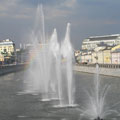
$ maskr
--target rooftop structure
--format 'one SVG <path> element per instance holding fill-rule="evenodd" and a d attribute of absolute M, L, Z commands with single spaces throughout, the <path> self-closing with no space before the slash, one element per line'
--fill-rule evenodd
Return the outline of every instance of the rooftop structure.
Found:
<path fill-rule="evenodd" d="M 120 44 L 120 34 L 113 34 L 111 35 L 97 36 L 93 36 L 85 39 L 83 40 L 82 49 L 93 50 L 99 46 L 103 47 L 101 46 L 105 47 L 106 46 L 114 46 Z"/>

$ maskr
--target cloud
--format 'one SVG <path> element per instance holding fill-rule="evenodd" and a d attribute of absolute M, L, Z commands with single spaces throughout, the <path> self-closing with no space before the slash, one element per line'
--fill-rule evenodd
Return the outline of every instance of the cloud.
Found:
<path fill-rule="evenodd" d="M 45 5 L 46 13 L 46 17 L 48 20 L 51 19 L 59 18 L 63 17 L 66 18 L 74 13 L 73 10 L 75 8 L 77 1 L 78 0 L 60 0 L 62 1 L 53 5 L 55 6 L 51 5 Z"/>
<path fill-rule="evenodd" d="M 36 2 L 32 0 L 0 0 L 0 17 L 8 17 L 24 19 L 30 18 L 32 16 L 31 13 L 35 12 L 37 2 Z M 43 1 L 45 0 L 40 0 L 41 3 L 43 3 L 43 5 L 47 12 L 47 19 L 52 19 L 53 17 L 53 19 L 57 17 L 66 17 L 71 14 L 72 14 L 72 10 L 66 8 L 74 8 L 74 7 L 76 4 L 77 0 L 64 0 L 58 1 L 54 0 L 48 1 L 50 0 Z"/>
<path fill-rule="evenodd" d="M 0 12 L 6 12 L 10 9 L 15 7 L 17 3 L 17 1 L 20 1 L 18 0 L 0 0 Z"/>
<path fill-rule="evenodd" d="M 45 17 L 47 18 L 45 19 L 51 20 L 57 18 L 59 18 L 64 17 L 64 18 L 71 14 L 73 12 L 69 11 L 68 11 L 64 9 L 60 9 L 56 7 L 53 8 L 49 7 L 45 7 L 46 11 L 47 11 Z"/>
<path fill-rule="evenodd" d="M 103 24 L 110 25 L 115 25 L 120 24 L 120 21 L 114 20 L 107 20 L 105 21 L 104 19 Z"/>
<path fill-rule="evenodd" d="M 65 7 L 71 8 L 75 6 L 77 2 L 77 0 L 65 0 L 61 5 Z"/>
<path fill-rule="evenodd" d="M 24 5 L 20 4 L 20 0 L 0 0 L 0 17 L 3 18 L 5 17 L 10 18 L 18 18 L 23 19 L 30 18 L 31 14 L 29 13 L 32 13 L 33 9 L 34 8 L 25 7 Z"/>
<path fill-rule="evenodd" d="M 32 17 L 22 14 L 18 14 L 20 15 L 15 15 L 14 18 L 19 19 L 27 19 Z"/>
<path fill-rule="evenodd" d="M 43 4 L 43 6 L 45 17 L 46 28 L 47 34 L 51 34 L 51 30 L 55 27 L 57 28 L 59 37 L 60 36 L 64 36 L 65 28 L 66 23 L 69 22 L 72 24 L 71 29 L 73 32 L 71 32 L 71 36 L 75 36 L 73 38 L 73 43 L 79 46 L 79 39 L 83 40 L 83 37 L 86 38 L 86 36 L 90 36 L 96 34 L 107 34 L 117 32 L 119 33 L 120 23 L 120 18 L 119 14 L 120 6 L 119 8 L 120 1 L 106 0 L 0 0 L 0 24 L 1 38 L 5 36 L 6 38 L 6 34 L 8 34 L 12 36 L 14 35 L 16 40 L 17 41 L 21 40 L 19 36 L 23 36 L 23 33 L 27 34 L 27 32 L 22 32 L 24 31 L 31 30 L 34 25 L 34 21 L 36 10 L 38 4 Z"/>

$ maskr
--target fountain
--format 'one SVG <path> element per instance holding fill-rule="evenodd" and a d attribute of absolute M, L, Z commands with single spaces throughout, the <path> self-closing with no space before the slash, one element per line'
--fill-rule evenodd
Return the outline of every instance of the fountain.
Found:
<path fill-rule="evenodd" d="M 49 90 L 49 86 L 50 66 L 50 61 L 47 60 L 49 57 L 50 56 L 48 51 L 49 48 L 47 43 L 46 42 L 45 35 L 44 20 L 44 16 L 43 12 L 42 5 L 41 6 L 39 5 L 37 9 L 36 17 L 35 21 L 35 25 L 34 30 L 33 30 L 31 35 L 32 47 L 30 51 L 30 58 L 32 58 L 30 62 L 31 62 L 28 69 L 27 75 L 25 77 L 25 83 L 26 81 L 25 88 L 26 90 L 24 91 L 29 91 L 29 93 L 33 93 L 37 94 L 42 93 L 42 99 L 44 100 L 48 100 L 49 98 L 48 94 Z"/>
<path fill-rule="evenodd" d="M 61 107 L 72 106 L 74 101 L 73 98 L 73 93 L 74 89 L 73 82 L 72 63 L 73 51 L 72 46 L 70 42 L 70 23 L 67 24 L 67 26 L 65 38 L 61 45 L 59 44 L 57 36 L 57 31 L 55 28 L 51 36 L 50 40 L 46 40 L 45 36 L 44 19 L 44 15 L 43 11 L 42 6 L 38 5 L 37 12 L 35 21 L 35 25 L 31 35 L 32 47 L 30 51 L 30 57 L 33 56 L 28 69 L 27 71 L 27 75 L 25 77 L 25 93 L 33 94 L 36 95 L 40 94 L 42 97 L 42 101 L 51 100 L 55 99 L 59 100 L 59 106 Z M 62 61 L 65 60 L 64 62 Z M 65 73 L 62 72 L 64 71 Z"/>
<path fill-rule="evenodd" d="M 65 68 L 64 67 L 65 71 L 64 70 L 65 74 L 66 72 L 65 77 L 67 81 L 67 85 L 66 83 L 67 86 L 65 86 L 67 89 L 67 96 L 68 94 L 67 98 L 68 96 L 66 103 L 67 104 L 69 105 L 67 106 L 72 106 L 74 101 L 73 100 L 73 90 L 74 86 L 73 85 L 73 80 L 72 82 L 73 78 L 72 67 L 72 63 L 73 51 L 72 46 L 70 42 L 70 23 L 68 23 L 67 26 L 65 38 L 63 42 L 62 41 L 61 50 L 61 54 L 63 58 L 64 60 L 65 58 L 65 63 L 63 63 Z"/>
<path fill-rule="evenodd" d="M 51 63 L 50 66 L 51 64 L 51 70 L 50 72 L 51 76 L 50 81 L 52 92 L 54 92 L 56 94 L 55 97 L 57 99 L 61 100 L 61 66 L 60 68 L 61 61 L 60 50 L 60 46 L 57 40 L 57 31 L 55 28 L 54 30 L 50 40 L 49 45 L 50 54 L 51 58 L 50 56 L 51 59 L 49 59 Z M 50 98 L 54 99 L 53 97 Z"/>
<path fill-rule="evenodd" d="M 75 88 L 73 80 L 73 71 L 72 65 L 73 49 L 70 40 L 70 28 L 71 24 L 69 22 L 67 25 L 65 37 L 63 41 L 60 46 L 57 35 L 57 31 L 55 28 L 54 30 L 50 39 L 51 40 L 46 40 L 45 36 L 44 17 L 42 6 L 38 6 L 37 11 L 35 25 L 31 35 L 32 47 L 30 51 L 30 59 L 32 55 L 32 57 L 31 61 L 27 70 L 27 73 L 25 77 L 25 87 L 24 89 L 25 93 L 33 94 L 36 95 L 40 94 L 42 98 L 41 100 L 43 101 L 47 101 L 55 99 L 59 100 L 59 104 L 55 107 L 73 107 L 77 105 L 75 104 L 74 103 L 74 92 Z M 81 117 L 85 117 L 89 119 L 96 120 L 103 120 L 112 113 L 117 113 L 117 111 L 112 109 L 111 108 L 111 107 L 106 106 L 106 96 L 110 87 L 110 85 L 106 85 L 102 86 L 102 90 L 101 88 L 99 76 L 99 66 L 100 65 L 96 64 L 96 76 L 94 80 L 94 86 L 92 90 L 91 88 L 91 93 L 87 91 L 88 97 L 88 101 L 86 104 L 86 106 L 79 110 L 82 112 Z"/>
<path fill-rule="evenodd" d="M 86 106 L 81 109 L 82 115 L 81 113 L 81 118 L 84 117 L 86 117 L 93 120 L 103 120 L 111 114 L 116 113 L 117 113 L 117 111 L 112 109 L 112 107 L 108 107 L 106 103 L 106 96 L 109 90 L 110 86 L 110 85 L 107 84 L 103 86 L 100 85 L 99 70 L 99 66 L 100 65 L 96 64 L 96 72 L 94 82 L 94 86 L 90 94 L 90 92 L 87 92 L 88 98 L 88 102 L 87 100 Z"/>

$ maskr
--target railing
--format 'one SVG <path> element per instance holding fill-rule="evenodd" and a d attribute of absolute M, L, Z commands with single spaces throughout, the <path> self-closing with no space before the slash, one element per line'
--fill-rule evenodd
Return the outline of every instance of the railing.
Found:
<path fill-rule="evenodd" d="M 120 69 L 120 64 L 99 64 L 99 67 L 102 68 L 107 68 L 116 69 Z M 75 64 L 79 66 L 92 67 L 96 67 L 96 64 L 86 64 L 78 63 L 80 64 Z"/>
<path fill-rule="evenodd" d="M 0 75 L 2 75 L 14 72 L 24 70 L 25 68 L 25 64 L 10 64 L 8 65 L 1 65 L 0 68 Z"/>

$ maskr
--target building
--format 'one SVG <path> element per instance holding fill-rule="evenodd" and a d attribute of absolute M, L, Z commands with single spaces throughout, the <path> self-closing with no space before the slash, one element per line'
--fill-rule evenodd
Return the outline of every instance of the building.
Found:
<path fill-rule="evenodd" d="M 97 36 L 90 37 L 84 40 L 83 39 L 82 48 L 79 53 L 80 53 L 76 58 L 77 62 L 81 64 L 82 63 L 89 64 L 93 64 L 97 63 L 102 64 L 120 64 L 120 34 L 115 34 L 111 35 Z"/>
<path fill-rule="evenodd" d="M 104 51 L 102 50 L 96 53 L 98 54 L 96 55 L 98 59 L 97 58 L 97 63 L 102 64 L 104 63 Z"/>
<path fill-rule="evenodd" d="M 82 49 L 93 50 L 97 48 L 99 46 L 104 46 L 102 47 L 107 46 L 115 46 L 119 44 L 120 44 L 120 34 L 114 34 L 110 35 L 98 36 L 93 36 L 85 39 L 84 41 L 83 39 L 82 48 Z"/>
<path fill-rule="evenodd" d="M 112 64 L 111 61 L 112 57 L 111 56 L 111 48 L 107 49 L 106 48 L 103 52 L 103 64 Z"/>
<path fill-rule="evenodd" d="M 0 54 L 0 64 L 3 64 L 4 60 L 4 56 Z"/>
<path fill-rule="evenodd" d="M 9 57 L 10 56 L 15 52 L 15 46 L 14 42 L 9 39 L 5 39 L 7 40 L 0 41 L 0 53 L 3 54 L 7 53 Z"/>
<path fill-rule="evenodd" d="M 5 61 L 10 63 L 14 61 L 15 59 L 15 46 L 14 42 L 9 39 L 4 40 L 0 41 L 0 61 L 4 61 L 5 63 Z"/>
<path fill-rule="evenodd" d="M 80 50 L 78 50 L 74 52 L 74 56 L 76 57 L 80 55 Z"/>

